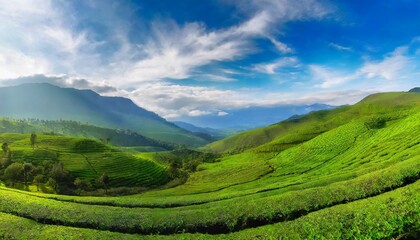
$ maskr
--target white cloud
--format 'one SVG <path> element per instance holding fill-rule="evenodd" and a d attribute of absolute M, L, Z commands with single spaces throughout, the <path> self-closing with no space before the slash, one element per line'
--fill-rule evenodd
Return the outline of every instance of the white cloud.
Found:
<path fill-rule="evenodd" d="M 0 48 L 0 77 L 5 79 L 9 78 L 16 78 L 23 75 L 28 75 L 45 73 L 49 70 L 49 66 L 48 62 L 44 59 L 37 57 L 27 55 L 20 51 L 16 51 L 11 49 Z"/>
<path fill-rule="evenodd" d="M 354 50 L 350 47 L 346 47 L 335 43 L 330 43 L 329 46 L 338 50 L 343 51 L 352 51 Z"/>
<path fill-rule="evenodd" d="M 252 70 L 263 73 L 268 74 L 276 74 L 278 69 L 285 67 L 297 67 L 299 62 L 297 58 L 295 57 L 284 57 L 270 63 L 267 63 L 257 64 L 253 66 Z"/>
<path fill-rule="evenodd" d="M 153 35 L 148 42 L 140 47 L 143 57 L 134 61 L 125 61 L 121 64 L 116 64 L 114 72 L 109 80 L 117 83 L 122 78 L 130 84 L 147 81 L 163 80 L 168 78 L 173 79 L 183 79 L 191 77 L 195 69 L 215 62 L 232 61 L 243 57 L 254 51 L 253 40 L 259 37 L 268 38 L 281 53 L 292 53 L 292 48 L 272 37 L 272 30 L 276 25 L 280 25 L 292 20 L 303 20 L 311 18 L 320 18 L 331 12 L 331 9 L 314 0 L 305 0 L 297 2 L 292 0 L 272 1 L 265 0 L 262 4 L 252 1 L 253 9 L 248 11 L 252 13 L 249 19 L 238 25 L 216 30 L 208 30 L 205 25 L 195 22 L 182 25 L 169 21 L 153 23 Z M 123 69 L 124 74 L 120 76 Z M 210 81 L 216 78 L 209 78 Z"/>
<path fill-rule="evenodd" d="M 292 53 L 293 51 L 293 49 L 286 45 L 286 44 L 276 40 L 276 39 L 269 37 L 271 38 L 269 38 L 272 43 L 273 43 L 277 50 L 281 53 Z"/>
<path fill-rule="evenodd" d="M 70 2 L 57 1 L 23 0 L 10 3 L 10 1 L 0 0 L 0 36 L 0 43 L 3 49 L 7 49 L 9 53 L 13 51 L 15 56 L 23 59 L 26 66 L 20 71 L 18 62 L 9 62 L 8 67 L 11 71 L 15 71 L 14 76 L 25 76 L 42 73 L 55 75 L 60 74 L 71 74 L 77 76 L 94 76 L 92 69 L 100 69 L 104 67 L 98 64 L 101 60 L 100 53 L 94 51 L 98 43 L 90 38 L 87 30 L 79 29 L 76 27 L 80 21 L 70 9 Z M 6 79 L 11 77 L 11 74 L 6 74 L 3 70 L 0 74 L 0 79 Z M 33 59 L 37 63 L 29 64 Z M 6 55 L 4 50 L 2 50 L 2 56 Z M 30 65 L 36 65 L 36 67 L 27 67 Z"/>
<path fill-rule="evenodd" d="M 310 65 L 309 68 L 314 80 L 318 81 L 322 81 L 321 82 L 318 86 L 322 88 L 331 88 L 355 79 L 359 76 L 359 74 L 347 73 L 343 73 L 329 69 L 323 66 L 315 65 Z"/>
<path fill-rule="evenodd" d="M 260 17 L 260 23 L 263 19 L 267 24 L 278 21 L 302 20 L 325 17 L 326 15 L 330 14 L 334 11 L 333 7 L 323 2 L 315 0 L 254 0 L 248 1 L 236 0 L 235 3 L 242 11 L 259 16 L 258 13 L 264 13 L 267 17 Z"/>
<path fill-rule="evenodd" d="M 370 61 L 366 63 L 359 71 L 364 74 L 369 78 L 373 78 L 377 77 L 388 80 L 396 80 L 402 76 L 400 75 L 405 75 L 407 68 L 412 66 L 410 58 L 405 55 L 406 51 L 407 51 L 407 47 L 398 47 L 390 54 L 380 61 Z"/>
<path fill-rule="evenodd" d="M 197 75 L 198 79 L 201 79 L 209 81 L 218 82 L 231 82 L 238 81 L 234 78 L 229 77 L 225 76 L 212 74 L 204 74 L 200 75 Z"/>
<path fill-rule="evenodd" d="M 176 118 L 184 115 L 189 116 L 200 114 L 205 114 L 216 113 L 225 108 L 241 105 L 246 96 L 238 91 L 226 90 L 221 90 L 207 87 L 191 86 L 185 86 L 160 82 L 149 83 L 145 83 L 133 92 L 127 93 L 128 97 L 132 98 L 135 102 L 141 106 L 158 113 L 166 118 Z"/>
<path fill-rule="evenodd" d="M 218 61 L 231 61 L 248 54 L 251 48 L 248 40 L 240 37 L 236 37 L 231 29 L 216 31 L 207 31 L 203 24 L 195 23 L 190 23 L 180 26 L 173 22 L 169 23 L 155 23 L 154 26 L 153 38 L 143 46 L 140 46 L 146 57 L 133 62 L 124 63 L 123 66 L 117 66 L 126 69 L 125 73 L 122 77 L 129 82 L 153 81 L 162 80 L 166 78 L 177 79 L 184 79 L 192 76 L 194 70 L 199 67 Z M 116 74 L 120 74 L 119 70 Z"/>
<path fill-rule="evenodd" d="M 43 34 L 51 40 L 53 44 L 57 45 L 57 49 L 66 52 L 70 54 L 77 54 L 80 48 L 89 43 L 86 37 L 86 32 L 74 33 L 64 28 L 56 26 L 53 27 L 49 26 L 43 29 Z"/>
<path fill-rule="evenodd" d="M 371 83 L 374 81 L 384 84 L 382 80 L 386 80 L 396 82 L 400 82 L 403 80 L 411 81 L 419 71 L 419 64 L 411 57 L 407 56 L 408 46 L 402 46 L 397 48 L 393 51 L 385 55 L 381 60 L 371 61 L 366 61 L 363 65 L 351 72 L 343 72 L 329 68 L 325 66 L 315 65 L 310 65 L 309 69 L 314 80 L 320 82 L 317 86 L 323 88 L 327 89 L 339 86 L 349 82 L 353 82 L 358 81 L 358 82 Z"/>
<path fill-rule="evenodd" d="M 217 62 L 233 61 L 243 57 L 256 50 L 254 43 L 255 38 L 268 38 L 281 53 L 292 53 L 292 48 L 274 37 L 277 33 L 275 29 L 291 20 L 303 20 L 323 17 L 331 11 L 328 7 L 314 0 L 304 0 L 300 1 L 286 0 L 274 1 L 262 0 L 262 4 L 258 1 L 251 1 L 249 5 L 238 0 L 237 5 L 248 5 L 247 10 L 248 18 L 239 24 L 219 29 L 208 29 L 204 24 L 197 22 L 188 22 L 181 25 L 170 20 L 154 21 L 151 27 L 152 33 L 145 34 L 144 29 L 133 29 L 130 17 L 133 10 L 128 3 L 114 2 L 105 6 L 94 1 L 80 3 L 86 12 L 90 13 L 90 21 L 98 26 L 92 27 L 84 22 L 85 17 L 82 12 L 75 12 L 73 2 L 44 0 L 22 0 L 11 3 L 6 0 L 0 0 L 0 44 L 5 48 L 24 53 L 26 59 L 42 59 L 42 67 L 28 68 L 21 72 L 17 72 L 12 76 L 20 76 L 34 74 L 65 74 L 100 81 L 106 80 L 117 86 L 124 87 L 138 85 L 145 81 L 162 81 L 166 79 L 184 79 L 195 75 L 198 68 Z M 225 77 L 213 77 L 208 80 L 233 81 Z M 136 31 L 139 36 L 136 41 L 129 35 Z M 0 78 L 11 78 L 11 74 L 7 73 Z M 13 66 L 8 69 L 17 69 L 19 66 Z"/>
<path fill-rule="evenodd" d="M 223 111 L 221 111 L 216 114 L 219 116 L 224 116 L 228 115 L 228 113 Z"/>
<path fill-rule="evenodd" d="M 197 117 L 211 114 L 211 112 L 209 111 L 196 110 L 192 110 L 188 112 L 188 116 L 193 117 Z"/>

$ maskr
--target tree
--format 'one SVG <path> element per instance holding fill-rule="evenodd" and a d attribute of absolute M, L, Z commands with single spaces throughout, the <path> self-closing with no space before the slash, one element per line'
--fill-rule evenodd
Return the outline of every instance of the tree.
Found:
<path fill-rule="evenodd" d="M 56 181 L 52 178 L 49 178 L 46 184 L 52 188 L 53 188 L 56 193 L 57 191 L 57 189 L 58 185 Z"/>
<path fill-rule="evenodd" d="M 7 155 L 6 156 L 1 163 L 2 165 L 2 167 L 6 167 L 10 165 L 12 162 L 12 150 L 11 152 L 10 148 L 7 147 L 7 152 L 3 154 Z"/>
<path fill-rule="evenodd" d="M 32 163 L 24 163 L 22 168 L 23 170 L 24 178 L 24 182 L 27 187 L 27 185 L 28 179 L 33 169 L 35 168 L 33 164 L 32 166 Z"/>
<path fill-rule="evenodd" d="M 54 189 L 57 192 L 59 186 L 63 186 L 68 183 L 71 183 L 71 177 L 68 172 L 64 170 L 63 164 L 60 162 L 56 162 L 52 167 L 50 173 L 49 171 L 49 176 L 54 180 L 56 185 Z"/>
<path fill-rule="evenodd" d="M 108 175 L 105 173 L 103 173 L 99 180 L 100 182 L 101 183 L 102 183 L 105 189 L 106 193 L 107 193 L 107 192 L 109 181 L 110 180 Z"/>
<path fill-rule="evenodd" d="M 33 180 L 33 182 L 37 187 L 37 191 L 39 191 L 39 188 L 40 184 L 44 182 L 45 178 L 45 176 L 41 174 L 39 174 L 35 176 Z"/>
<path fill-rule="evenodd" d="M 8 143 L 3 143 L 2 146 L 3 155 L 6 155 L 9 150 L 9 148 Z"/>
<path fill-rule="evenodd" d="M 31 147 L 34 148 L 36 143 L 37 135 L 34 133 L 32 133 L 30 137 L 30 139 Z"/>
<path fill-rule="evenodd" d="M 58 180 L 62 179 L 65 173 L 64 174 L 64 169 L 62 163 L 60 162 L 58 162 L 54 164 L 51 169 L 50 174 L 53 179 Z"/>
<path fill-rule="evenodd" d="M 12 186 L 14 186 L 17 181 L 22 177 L 23 168 L 23 164 L 19 163 L 13 163 L 5 169 L 4 177 L 12 182 Z"/>
<path fill-rule="evenodd" d="M 79 179 L 81 178 L 76 178 L 73 184 L 76 186 L 78 194 L 79 196 L 81 193 L 81 191 L 83 187 L 83 180 Z"/>

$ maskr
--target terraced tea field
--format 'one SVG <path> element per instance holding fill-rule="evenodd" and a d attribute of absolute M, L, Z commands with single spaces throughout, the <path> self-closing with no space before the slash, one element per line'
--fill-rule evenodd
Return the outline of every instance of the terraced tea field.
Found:
<path fill-rule="evenodd" d="M 223 155 L 217 162 L 199 164 L 197 171 L 191 174 L 185 184 L 172 188 L 151 190 L 140 194 L 116 197 L 83 197 L 36 193 L 0 187 L 0 236 L 7 238 L 36 238 L 55 239 L 59 238 L 88 239 L 277 239 L 369 239 L 414 238 L 420 236 L 420 93 L 388 93 L 370 96 L 358 104 L 329 111 L 316 112 L 298 119 L 247 132 L 207 146 L 205 150 L 217 152 Z M 96 171 L 114 171 L 113 177 L 127 178 L 129 182 L 144 183 L 140 179 L 164 179 L 164 174 L 146 167 L 146 162 L 158 169 L 165 169 L 153 161 L 155 154 L 147 153 L 148 160 L 143 160 L 129 154 L 116 151 L 108 147 L 91 142 L 89 148 L 79 147 L 77 143 L 84 140 L 64 137 L 47 148 L 48 136 L 42 136 L 39 140 L 45 151 L 53 149 L 63 151 L 58 157 L 68 169 L 86 177 L 95 175 L 88 165 L 78 166 L 82 155 L 87 157 Z M 35 161 L 37 155 L 23 146 L 28 136 L 10 135 L 16 150 L 28 151 Z M 257 142 L 250 142 L 242 147 L 234 139 L 252 139 L 254 135 Z M 75 158 L 64 154 L 63 148 L 73 149 Z M 121 167 L 129 161 L 131 167 Z M 142 174 L 138 169 L 146 169 Z"/>
<path fill-rule="evenodd" d="M 169 179 L 166 171 L 166 167 L 154 162 L 139 158 L 131 154 L 123 152 L 93 140 L 81 138 L 44 135 L 37 136 L 37 144 L 33 149 L 30 145 L 30 135 L 26 134 L 18 134 L 6 133 L 0 135 L 0 142 L 7 142 L 12 150 L 13 156 L 13 161 L 20 162 L 30 162 L 36 164 L 48 160 L 63 163 L 64 168 L 70 172 L 74 177 L 78 177 L 89 180 L 93 180 L 97 179 L 104 173 L 108 174 L 110 179 L 110 186 L 114 187 L 125 186 L 129 187 L 134 186 L 141 186 L 145 187 L 152 186 L 157 186 L 166 183 Z"/>

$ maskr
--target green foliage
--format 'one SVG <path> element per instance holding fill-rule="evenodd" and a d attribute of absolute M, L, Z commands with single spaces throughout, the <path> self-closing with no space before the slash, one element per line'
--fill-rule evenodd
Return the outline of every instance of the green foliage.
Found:
<path fill-rule="evenodd" d="M 374 116 L 369 119 L 364 123 L 367 128 L 370 129 L 378 129 L 384 127 L 386 123 L 386 119 L 382 117 L 378 116 Z"/>
<path fill-rule="evenodd" d="M 209 144 L 203 148 L 203 150 L 221 153 L 238 153 L 258 147 L 263 148 L 259 150 L 266 151 L 264 147 L 272 150 L 276 149 L 282 151 L 288 148 L 309 140 L 325 132 L 347 123 L 355 119 L 369 117 L 383 119 L 390 118 L 400 118 L 411 109 L 418 109 L 420 105 L 420 95 L 413 93 L 382 93 L 370 95 L 360 102 L 353 106 L 346 106 L 330 110 L 325 110 L 313 112 L 296 119 L 288 120 L 266 127 L 244 132 L 222 140 Z"/>
<path fill-rule="evenodd" d="M 104 197 L 70 196 L 29 192 L 0 187 L 0 236 L 23 238 L 47 238 L 59 234 L 65 238 L 98 238 L 215 239 L 365 239 L 418 238 L 420 217 L 420 95 L 412 93 L 388 93 L 369 96 L 358 104 L 329 111 L 315 112 L 302 117 L 245 133 L 217 143 L 206 148 L 223 154 L 202 153 L 185 149 L 169 152 L 131 154 L 122 152 L 98 142 L 82 139 L 40 135 L 38 141 L 39 148 L 58 153 L 54 161 L 52 153 L 45 165 L 55 170 L 57 161 L 63 163 L 61 167 L 79 178 L 72 182 L 83 192 L 83 180 L 93 184 L 104 181 L 103 173 L 107 173 L 110 185 L 124 182 L 126 186 L 135 181 L 122 180 L 136 175 L 142 170 L 144 175 L 158 176 L 163 169 L 166 177 L 168 171 L 178 178 L 177 183 L 185 181 L 182 185 L 162 187 L 130 196 Z M 23 161 L 25 156 L 35 160 L 34 150 L 26 146 L 29 135 L 0 135 L 0 141 L 11 143 L 16 154 L 13 161 Z M 373 119 L 386 119 L 386 125 L 376 120 L 367 128 L 365 124 Z M 28 236 L 30 228 L 40 229 Z M 22 229 L 18 234 L 16 229 Z"/>
<path fill-rule="evenodd" d="M 8 119 L 4 118 L 0 120 L 0 133 L 18 133 L 27 134 L 36 132 L 40 132 L 47 135 L 58 136 L 64 136 L 62 135 L 70 136 L 90 138 L 100 141 L 106 144 L 112 144 L 118 146 L 135 146 L 154 147 L 157 151 L 174 149 L 175 145 L 152 139 L 141 135 L 133 131 L 127 130 L 112 129 L 95 126 L 75 121 L 68 121 L 64 120 L 56 121 L 32 119 Z M 34 146 L 36 141 L 36 134 L 30 136 L 31 146 Z"/>
<path fill-rule="evenodd" d="M 105 187 L 103 184 L 97 181 L 105 171 L 109 178 L 109 183 L 105 186 L 108 188 L 125 187 L 142 188 L 161 185 L 169 181 L 169 177 L 166 170 L 165 166 L 121 151 L 108 145 L 89 139 L 59 136 L 45 135 L 40 134 L 37 138 L 37 147 L 33 149 L 30 145 L 30 135 L 14 134 L 9 133 L 5 134 L 0 134 L 0 141 L 7 141 L 13 148 L 13 161 L 22 163 L 26 162 L 40 168 L 27 179 L 28 182 L 32 181 L 30 177 L 40 174 L 50 177 L 57 183 L 54 188 L 57 192 L 71 194 L 74 188 L 74 179 L 79 178 L 90 182 L 94 186 L 89 190 L 94 190 Z"/>
<path fill-rule="evenodd" d="M 30 141 L 31 147 L 35 147 L 37 136 L 35 133 L 32 133 L 30 137 Z"/>
<path fill-rule="evenodd" d="M 23 168 L 23 164 L 19 163 L 12 163 L 11 165 L 6 168 L 4 174 L 4 178 L 11 181 L 13 186 L 18 180 L 19 180 L 22 178 Z"/>

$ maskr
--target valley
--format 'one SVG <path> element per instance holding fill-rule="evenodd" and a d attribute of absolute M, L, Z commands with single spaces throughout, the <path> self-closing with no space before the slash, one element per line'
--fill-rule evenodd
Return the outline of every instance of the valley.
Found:
<path fill-rule="evenodd" d="M 3 176 L 4 185 L 0 189 L 0 236 L 7 238 L 40 238 L 53 239 L 59 234 L 66 238 L 137 239 L 198 239 L 315 238 L 319 236 L 347 239 L 362 238 L 387 238 L 398 237 L 413 238 L 418 235 L 420 227 L 420 180 L 420 94 L 412 91 L 373 94 L 354 105 L 314 112 L 268 126 L 248 131 L 196 148 L 175 145 L 135 136 L 129 144 L 114 141 L 113 135 L 108 143 L 100 133 L 105 129 L 88 125 L 77 125 L 76 129 L 86 129 L 83 134 L 60 126 L 59 122 L 49 122 L 43 125 L 36 121 L 3 120 L 0 141 L 8 143 L 12 156 L 8 163 L 31 163 L 35 168 L 48 162 L 61 165 L 70 178 L 53 189 L 46 180 L 40 183 L 46 190 L 43 194 L 31 183 L 28 191 L 24 190 L 23 175 L 14 180 L 20 184 L 20 190 Z M 150 151 L 134 147 L 137 141 L 160 151 Z M 35 146 L 31 146 L 29 131 L 44 131 L 37 134 Z M 98 181 L 104 173 L 109 179 L 105 187 Z M 75 185 L 78 179 L 91 187 Z M 46 172 L 44 178 L 54 178 L 53 174 Z M 7 154 L 3 154 L 2 161 L 7 160 Z M 8 167 L 3 165 L 2 174 Z M 30 182 L 36 176 L 30 175 Z M 62 126 L 70 124 L 62 121 Z M 45 134 L 49 132 L 61 134 Z"/>

